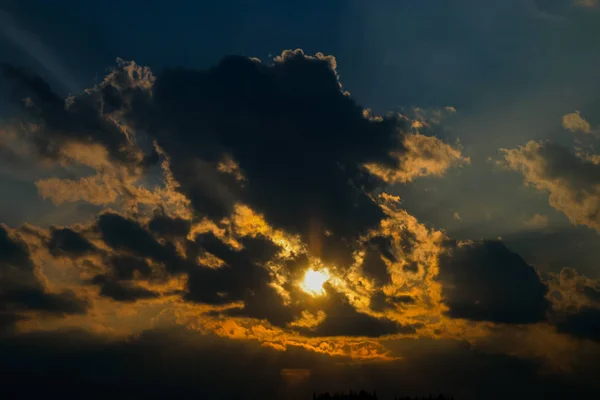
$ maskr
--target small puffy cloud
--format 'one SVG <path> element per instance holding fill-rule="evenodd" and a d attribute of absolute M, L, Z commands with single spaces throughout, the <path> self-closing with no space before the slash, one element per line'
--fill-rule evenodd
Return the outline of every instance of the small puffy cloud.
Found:
<path fill-rule="evenodd" d="M 575 112 L 567 114 L 562 117 L 562 127 L 574 133 L 580 132 L 586 134 L 590 134 L 592 131 L 589 122 L 584 119 L 581 115 L 579 111 L 575 111 Z"/>
<path fill-rule="evenodd" d="M 381 179 L 385 182 L 390 184 L 411 182 L 416 178 L 430 175 L 437 176 L 442 176 L 449 168 L 470 163 L 470 158 L 462 156 L 461 151 L 449 145 L 434 137 L 417 134 L 407 134 L 404 139 L 405 152 L 393 154 L 397 159 L 399 167 L 393 168 L 378 164 L 365 164 L 366 170 Z"/>
<path fill-rule="evenodd" d="M 551 273 L 546 279 L 548 283 L 551 295 L 552 304 L 555 311 L 568 313 L 585 308 L 600 308 L 600 280 L 592 279 L 580 274 L 574 269 L 569 267 L 565 267 L 558 273 Z"/>
<path fill-rule="evenodd" d="M 589 159 L 580 156 L 559 145 L 547 142 L 543 143 L 531 141 L 525 145 L 514 149 L 500 149 L 504 156 L 503 165 L 522 174 L 526 184 L 534 187 L 539 190 L 548 192 L 550 205 L 562 212 L 575 224 L 581 224 L 600 231 L 600 165 Z"/>

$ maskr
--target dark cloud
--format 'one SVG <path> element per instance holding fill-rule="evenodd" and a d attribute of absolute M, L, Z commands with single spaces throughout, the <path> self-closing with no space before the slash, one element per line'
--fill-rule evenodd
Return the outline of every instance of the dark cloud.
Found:
<path fill-rule="evenodd" d="M 42 78 L 31 74 L 20 68 L 4 64 L 1 67 L 1 73 L 10 84 L 7 89 L 14 100 L 23 104 L 23 110 L 28 122 L 37 124 L 40 129 L 29 132 L 41 156 L 46 158 L 57 159 L 61 157 L 60 152 L 66 143 L 95 143 L 104 145 L 114 160 L 128 164 L 136 164 L 139 156 L 122 128 L 110 115 L 116 106 L 124 107 L 125 103 L 138 89 L 129 75 L 129 70 L 123 68 L 115 70 L 102 85 L 65 100 L 58 96 Z"/>
<path fill-rule="evenodd" d="M 109 263 L 113 270 L 115 277 L 122 280 L 130 280 L 134 278 L 134 274 L 137 273 L 142 277 L 148 278 L 152 273 L 152 269 L 146 260 L 128 255 L 118 255 L 110 258 Z"/>
<path fill-rule="evenodd" d="M 16 305 L 17 308 L 22 307 L 23 311 L 33 310 L 36 311 L 42 311 L 54 313 L 77 314 L 82 314 L 87 310 L 88 304 L 77 297 L 73 291 L 66 290 L 58 294 L 45 292 L 38 288 L 17 288 L 13 289 L 5 289 L 0 297 L 0 300 L 6 304 L 13 306 Z"/>
<path fill-rule="evenodd" d="M 95 247 L 84 237 L 80 234 L 69 228 L 57 228 L 51 227 L 50 230 L 51 234 L 51 238 L 48 244 L 48 248 L 53 255 L 65 254 L 69 256 L 81 256 L 89 252 L 93 251 Z"/>
<path fill-rule="evenodd" d="M 112 298 L 113 300 L 125 302 L 132 302 L 141 299 L 157 298 L 159 295 L 156 293 L 143 287 L 137 286 L 129 282 L 124 283 L 113 280 L 104 276 L 98 275 L 91 281 L 96 284 L 101 286 L 100 294 L 104 296 Z"/>
<path fill-rule="evenodd" d="M 284 306 L 282 297 L 270 286 L 271 278 L 264 264 L 274 257 L 280 248 L 265 238 L 247 238 L 242 241 L 243 249 L 236 250 L 225 244 L 211 234 L 204 234 L 197 237 L 195 242 L 197 250 L 206 251 L 224 261 L 225 265 L 218 268 L 203 267 L 195 268 L 189 271 L 188 291 L 183 298 L 189 301 L 211 304 L 225 304 L 238 301 L 244 301 L 243 309 L 237 309 L 226 312 L 227 315 L 249 317 L 267 320 L 276 325 L 282 326 L 291 321 L 292 316 L 290 310 Z"/>
<path fill-rule="evenodd" d="M 44 393 L 67 398 L 81 398 L 101 399 L 112 396 L 138 399 L 181 398 L 227 399 L 232 398 L 277 398 L 277 392 L 284 389 L 279 370 L 286 364 L 274 350 L 261 349 L 256 345 L 234 342 L 182 332 L 156 331 L 145 332 L 138 336 L 119 340 L 111 340 L 81 331 L 59 331 L 30 334 L 6 339 L 0 343 L 0 350 L 3 355 L 0 365 L 4 394 L 10 397 L 17 394 L 18 387 L 22 397 L 38 396 Z M 262 367 L 248 369 L 249 361 Z M 270 385 L 257 385 L 266 380 L 270 381 Z M 64 383 L 64 376 L 69 376 L 69 384 Z M 268 366 L 270 360 L 277 361 L 275 365 Z M 56 360 L 60 358 L 60 367 L 56 367 Z M 305 359 L 317 358 L 304 355 Z"/>
<path fill-rule="evenodd" d="M 403 270 L 407 272 L 416 273 L 418 273 L 419 269 L 418 263 L 413 261 L 408 263 L 403 266 Z"/>
<path fill-rule="evenodd" d="M 137 200 L 136 187 L 128 182 L 144 176 L 136 169 L 160 158 L 166 163 L 167 191 L 178 190 L 191 202 L 195 218 L 206 218 L 224 227 L 240 203 L 249 207 L 253 212 L 264 217 L 269 225 L 288 234 L 300 234 L 310 254 L 340 273 L 354 263 L 359 237 L 378 225 L 385 213 L 370 195 L 384 182 L 366 171 L 365 165 L 376 165 L 392 173 L 403 168 L 418 168 L 417 174 L 405 170 L 407 176 L 422 175 L 422 163 L 405 160 L 406 121 L 395 114 L 380 119 L 362 108 L 340 86 L 335 57 L 318 54 L 312 57 L 299 50 L 284 52 L 271 63 L 231 55 L 209 70 L 166 69 L 155 79 L 148 69 L 121 60 L 100 85 L 63 101 L 39 78 L 7 65 L 4 76 L 12 82 L 15 99 L 26 98 L 23 118 L 39 125 L 39 131 L 29 132 L 43 156 L 58 158 L 69 145 L 101 145 L 108 150 L 109 160 L 102 159 L 95 148 L 84 156 L 71 155 L 72 161 L 94 168 L 98 174 L 78 181 L 55 179 L 36 183 L 41 194 L 59 204 L 65 201 L 84 200 L 99 204 L 113 204 L 119 195 Z M 126 213 L 102 212 L 94 227 L 110 250 L 98 252 L 107 269 L 94 280 L 103 294 L 122 301 L 156 294 L 150 290 L 144 292 L 130 280 L 149 279 L 153 272 L 148 261 L 164 266 L 169 274 L 188 274 L 186 301 L 213 304 L 243 302 L 243 308 L 225 312 L 231 315 L 264 319 L 283 327 L 300 311 L 294 304 L 285 308 L 280 290 L 284 290 L 295 300 L 298 290 L 293 280 L 286 281 L 283 288 L 274 288 L 272 273 L 266 266 L 282 248 L 263 235 L 238 239 L 243 248 L 234 249 L 212 234 L 201 234 L 193 241 L 188 240 L 193 221 L 168 215 L 169 204 L 159 206 L 150 222 L 141 223 Z M 363 271 L 381 285 L 391 282 L 385 262 L 397 262 L 389 240 L 379 236 L 367 243 Z M 96 250 L 82 234 L 66 227 L 51 231 L 50 252 L 55 255 L 81 256 Z M 394 325 L 348 309 L 342 303 L 342 318 L 351 318 L 359 335 L 376 335 L 396 329 Z M 440 172 L 431 156 L 438 139 L 413 136 L 410 147 L 412 154 L 427 157 L 427 170 Z M 298 267 L 289 273 L 294 280 L 307 267 L 306 256 L 293 255 L 284 263 Z M 324 325 L 327 335 L 338 333 L 328 326 L 335 317 L 334 311 Z M 146 151 L 153 140 L 157 145 L 156 151 Z M 121 165 L 131 167 L 129 173 L 122 172 Z M 140 148 L 144 148 L 147 158 L 143 162 Z"/>
<path fill-rule="evenodd" d="M 111 339 L 81 331 L 38 332 L 4 338 L 0 342 L 0 372 L 3 394 L 10 397 L 54 396 L 64 398 L 104 399 L 110 397 L 141 399 L 177 398 L 228 399 L 280 399 L 299 400 L 310 399 L 314 391 L 331 392 L 361 388 L 376 389 L 379 397 L 385 399 L 398 395 L 426 395 L 431 392 L 449 392 L 462 399 L 471 400 L 483 398 L 497 400 L 506 398 L 521 399 L 537 398 L 558 399 L 573 396 L 590 397 L 598 386 L 595 380 L 576 379 L 577 388 L 571 380 L 552 374 L 538 374 L 538 363 L 508 356 L 485 354 L 453 341 L 409 340 L 390 343 L 395 353 L 403 355 L 403 359 L 385 363 L 355 364 L 348 358 L 321 355 L 294 348 L 281 352 L 246 341 L 234 341 L 177 330 L 152 330 L 130 337 Z M 305 380 L 298 385 L 291 384 L 283 373 L 292 369 L 307 371 Z M 68 385 L 63 379 L 69 377 Z"/>
<path fill-rule="evenodd" d="M 391 262 L 395 262 L 396 258 L 392 252 L 392 245 L 389 239 L 384 237 L 375 237 L 370 239 L 367 245 L 363 261 L 362 268 L 366 276 L 374 279 L 378 285 L 384 285 L 390 283 L 391 279 L 384 258 Z"/>
<path fill-rule="evenodd" d="M 155 234 L 160 236 L 173 237 L 185 237 L 189 233 L 191 226 L 191 221 L 180 218 L 172 218 L 168 216 L 157 213 L 150 222 L 148 226 L 149 230 Z"/>
<path fill-rule="evenodd" d="M 596 286 L 598 287 L 584 286 L 583 291 L 584 295 L 593 302 L 600 304 L 600 287 Z"/>
<path fill-rule="evenodd" d="M 300 334 L 301 340 L 348 340 L 352 337 L 375 338 L 416 334 L 428 317 L 438 318 L 432 296 L 415 293 L 416 285 L 426 286 L 427 262 L 437 251 L 442 232 L 417 231 L 418 221 L 392 215 L 399 210 L 376 202 L 374 196 L 385 182 L 407 182 L 420 175 L 441 175 L 459 159 L 461 152 L 430 137 L 407 132 L 399 116 L 379 118 L 364 110 L 340 87 L 334 57 L 286 51 L 270 65 L 243 57 L 228 57 L 208 71 L 167 69 L 156 79 L 133 63 L 120 62 L 102 84 L 65 102 L 59 99 L 43 81 L 7 66 L 5 74 L 15 85 L 17 98 L 27 96 L 25 107 L 29 120 L 40 125 L 39 131 L 29 132 L 43 157 L 60 158 L 73 142 L 91 151 L 92 160 L 72 159 L 94 169 L 103 186 L 90 178 L 68 187 L 77 192 L 88 186 L 109 200 L 97 204 L 113 203 L 121 195 L 132 201 L 119 211 L 102 211 L 91 228 L 51 228 L 47 245 L 52 255 L 82 258 L 93 253 L 87 263 L 102 263 L 83 282 L 99 286 L 99 295 L 137 307 L 165 292 L 154 281 L 183 274 L 187 287 L 171 292 L 182 300 L 216 307 L 203 316 L 215 323 L 254 324 L 253 318 L 283 336 Z M 499 242 L 448 243 L 439 259 L 443 298 L 450 317 L 510 324 L 526 324 L 545 320 L 549 305 L 546 286 L 531 266 Z M 25 246 L 7 236 L 0 245 L 8 264 L 20 266 L 24 273 L 3 275 L 21 284 L 2 287 L 1 298 L 10 300 L 12 306 L 0 309 L 0 326 L 10 327 L 26 314 L 12 309 L 70 313 L 85 312 L 85 305 L 71 292 L 49 294 L 33 272 L 36 268 Z M 326 284 L 326 294 L 314 297 L 302 291 L 299 282 L 312 262 L 321 262 L 335 278 L 346 279 L 349 286 Z M 364 257 L 357 270 L 377 285 L 366 295 L 359 290 L 360 301 L 370 299 L 370 311 L 350 293 L 362 283 L 346 273 L 364 249 Z M 557 329 L 582 337 L 591 335 L 575 315 L 568 315 Z M 162 160 L 165 185 L 153 191 L 146 188 L 153 177 L 144 168 Z M 411 295 L 386 296 L 381 287 L 397 282 L 402 264 L 406 286 L 392 288 Z M 572 176 L 585 175 L 577 187 L 585 192 L 594 171 L 588 164 Z M 428 309 L 402 323 L 393 320 L 405 309 L 418 310 L 426 302 Z M 306 249 L 290 251 L 282 237 L 297 235 Z M 108 152 L 109 158 L 94 158 L 103 146 Z M 553 174 L 565 173 L 557 167 L 542 163 Z M 64 194 L 59 181 L 46 183 Z M 508 152 L 514 159 L 531 155 Z M 246 207 L 252 213 L 242 215 L 239 207 Z M 93 196 L 62 197 L 93 200 Z M 166 197 L 165 205 L 152 197 Z M 147 150 L 154 140 L 157 151 Z"/>
<path fill-rule="evenodd" d="M 415 299 L 412 297 L 407 295 L 395 296 L 388 296 L 382 291 L 377 291 L 370 299 L 370 306 L 373 310 L 378 311 L 383 311 L 387 309 L 391 309 L 405 305 L 410 305 L 415 303 Z"/>
<path fill-rule="evenodd" d="M 22 320 L 26 319 L 25 317 L 13 314 L 14 313 L 8 313 L 0 312 L 0 335 L 13 331 L 16 323 Z"/>
<path fill-rule="evenodd" d="M 141 299 L 157 298 L 159 295 L 151 290 L 137 285 L 131 281 L 135 279 L 150 279 L 153 270 L 144 256 L 153 257 L 162 262 L 169 262 L 171 256 L 172 262 L 181 264 L 181 261 L 153 239 L 151 235 L 141 226 L 116 214 L 102 214 L 98 220 L 98 229 L 102 232 L 104 241 L 119 252 L 124 250 L 136 254 L 142 254 L 142 258 L 127 254 L 106 254 L 95 247 L 80 233 L 68 228 L 50 228 L 51 236 L 48 246 L 53 255 L 66 255 L 70 257 L 78 257 L 94 253 L 100 255 L 107 270 L 105 275 L 97 275 L 89 282 L 100 287 L 100 295 L 109 297 L 116 301 L 131 302 Z M 144 246 L 148 246 L 149 251 L 145 255 L 143 250 Z"/>
<path fill-rule="evenodd" d="M 586 307 L 577 312 L 567 316 L 561 321 L 557 323 L 557 332 L 566 333 L 583 339 L 587 339 L 600 342 L 600 309 L 596 308 Z"/>
<path fill-rule="evenodd" d="M 24 318 L 21 315 L 30 311 L 36 311 L 60 314 L 84 314 L 88 306 L 87 302 L 79 298 L 71 291 L 64 291 L 60 293 L 49 293 L 38 276 L 38 268 L 30 258 L 29 251 L 26 244 L 18 238 L 10 236 L 7 228 L 0 224 L 0 312 L 2 316 L 3 326 Z"/>
<path fill-rule="evenodd" d="M 101 232 L 104 242 L 116 250 L 125 251 L 141 257 L 148 257 L 160 262 L 164 263 L 167 269 L 172 272 L 182 272 L 185 268 L 185 262 L 180 258 L 172 244 L 168 243 L 164 245 L 160 243 L 154 238 L 150 232 L 137 222 L 114 213 L 104 213 L 99 216 L 97 223 L 97 229 Z"/>
<path fill-rule="evenodd" d="M 379 318 L 357 311 L 354 306 L 350 304 L 347 298 L 342 294 L 337 292 L 332 288 L 328 286 L 326 298 L 322 302 L 322 308 L 326 315 L 325 319 L 313 329 L 308 329 L 302 330 L 306 335 L 313 336 L 354 336 L 377 337 L 399 333 L 408 334 L 416 332 L 417 326 L 403 326 L 394 321 L 388 319 L 384 317 Z"/>
<path fill-rule="evenodd" d="M 231 213 L 233 204 L 238 201 L 249 204 L 276 226 L 307 237 L 310 232 L 317 241 L 328 241 L 331 245 L 319 247 L 322 251 L 337 248 L 343 253 L 350 251 L 342 239 L 350 239 L 377 223 L 384 214 L 362 190 L 374 188 L 374 179 L 360 169 L 361 163 L 376 162 L 395 167 L 398 163 L 388 154 L 391 150 L 402 151 L 400 131 L 403 126 L 394 118 L 379 120 L 365 118 L 362 108 L 340 89 L 333 58 L 324 56 L 310 57 L 297 52 L 286 52 L 272 66 L 242 57 L 229 57 L 208 71 L 166 70 L 156 79 L 150 104 L 139 104 L 129 116 L 132 125 L 151 133 L 171 157 L 171 168 L 183 191 L 199 212 L 215 217 L 224 217 Z M 248 182 L 242 186 L 217 171 L 217 165 L 224 155 L 230 155 Z M 324 229 L 315 233 L 310 229 L 316 224 Z M 324 230 L 332 231 L 333 237 L 326 237 Z"/>
<path fill-rule="evenodd" d="M 365 275 L 375 280 L 378 285 L 384 285 L 390 283 L 391 279 L 386 265 L 381 256 L 379 252 L 371 248 L 366 251 L 362 266 L 363 271 Z"/>
<path fill-rule="evenodd" d="M 443 299 L 450 309 L 448 313 L 451 317 L 493 322 L 525 324 L 544 320 L 549 304 L 545 297 L 548 289 L 534 269 L 530 266 L 518 255 L 510 251 L 502 242 L 496 241 L 473 242 L 459 243 L 452 241 L 447 243 L 446 250 L 440 257 L 440 278 L 443 284 Z"/>

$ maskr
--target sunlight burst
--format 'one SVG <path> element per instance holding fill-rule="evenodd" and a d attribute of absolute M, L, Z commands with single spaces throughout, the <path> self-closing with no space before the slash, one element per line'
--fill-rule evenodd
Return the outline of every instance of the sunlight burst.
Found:
<path fill-rule="evenodd" d="M 306 271 L 304 278 L 300 286 L 305 292 L 314 296 L 321 295 L 325 294 L 325 290 L 322 286 L 330 279 L 330 275 L 327 269 L 317 270 L 311 268 Z"/>

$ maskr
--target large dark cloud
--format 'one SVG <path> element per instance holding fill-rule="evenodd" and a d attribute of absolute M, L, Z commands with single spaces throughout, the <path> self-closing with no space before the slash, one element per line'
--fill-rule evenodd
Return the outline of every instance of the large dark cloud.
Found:
<path fill-rule="evenodd" d="M 36 311 L 60 314 L 72 314 L 85 313 L 88 305 L 85 301 L 79 298 L 71 291 L 65 291 L 58 293 L 52 293 L 47 290 L 43 282 L 39 279 L 37 267 L 31 258 L 26 244 L 17 238 L 10 235 L 8 229 L 0 224 L 0 312 L 2 323 L 5 327 L 25 317 L 25 312 Z"/>
<path fill-rule="evenodd" d="M 229 214 L 235 201 L 248 203 L 276 226 L 306 236 L 312 234 L 315 241 L 330 241 L 332 245 L 319 247 L 326 250 L 345 246 L 342 238 L 350 238 L 376 224 L 382 216 L 381 210 L 362 192 L 373 188 L 373 178 L 362 172 L 359 165 L 366 162 L 376 162 L 395 167 L 397 162 L 389 154 L 390 150 L 402 151 L 400 123 L 394 119 L 372 120 L 363 116 L 363 109 L 340 89 L 333 58 L 323 56 L 310 57 L 298 51 L 286 53 L 271 66 L 243 57 L 229 57 L 207 71 L 177 69 L 164 71 L 157 79 L 153 89 L 151 103 L 134 105 L 130 118 L 132 124 L 158 138 L 158 142 L 171 156 L 172 170 L 182 189 L 200 213 L 220 218 Z M 242 186 L 216 172 L 216 165 L 227 154 L 237 162 L 247 182 Z M 325 236 L 324 230 L 332 231 L 334 240 Z"/>
<path fill-rule="evenodd" d="M 101 185 L 92 180 L 67 183 L 71 190 L 87 191 L 90 185 L 101 200 L 88 196 L 62 196 L 64 180 L 46 181 L 43 187 L 63 201 L 83 198 L 101 204 L 113 202 L 117 193 L 134 198 L 135 187 L 125 182 L 139 175 L 122 173 L 114 164 L 138 167 L 142 164 L 140 146 L 154 139 L 159 147 L 146 161 L 158 162 L 157 153 L 163 156 L 173 180 L 169 190 L 179 190 L 190 200 L 194 213 L 192 221 L 168 215 L 166 204 L 147 224 L 111 211 L 101 213 L 93 230 L 111 250 L 98 250 L 84 235 L 68 228 L 53 229 L 48 246 L 52 254 L 77 258 L 96 251 L 108 268 L 90 282 L 101 286 L 101 294 L 117 300 L 128 301 L 156 295 L 132 281 L 151 278 L 153 271 L 148 262 L 164 266 L 169 274 L 187 274 L 189 278 L 184 300 L 215 305 L 241 301 L 245 306 L 228 314 L 266 319 L 280 327 L 290 322 L 300 309 L 284 306 L 282 297 L 273 286 L 273 274 L 265 266 L 281 248 L 264 236 L 240 239 L 243 249 L 233 249 L 212 234 L 202 234 L 192 241 L 187 239 L 193 224 L 205 216 L 218 224 L 231 217 L 237 204 L 244 204 L 265 217 L 269 225 L 300 236 L 308 246 L 308 253 L 341 272 L 352 264 L 359 236 L 376 227 L 385 214 L 369 195 L 383 182 L 363 169 L 364 164 L 378 165 L 389 170 L 403 169 L 401 155 L 405 153 L 405 121 L 395 116 L 380 118 L 364 111 L 340 85 L 335 58 L 318 54 L 312 58 L 299 51 L 286 51 L 269 64 L 245 57 L 228 56 L 213 68 L 205 70 L 166 69 L 155 79 L 148 69 L 121 60 L 100 85 L 63 101 L 42 79 L 10 66 L 4 66 L 4 77 L 12 82 L 12 93 L 17 101 L 27 97 L 24 106 L 26 118 L 39 124 L 39 131 L 29 132 L 42 156 L 57 157 L 63 148 L 73 143 L 104 145 L 111 160 L 74 160 L 95 168 Z M 386 238 L 375 238 L 368 245 L 362 271 L 381 285 L 391 282 L 384 260 L 396 261 Z M 354 325 L 368 327 L 355 330 L 357 334 L 371 336 L 395 331 L 393 324 L 369 327 L 382 323 L 341 301 L 340 321 L 355 318 Z M 300 265 L 282 288 L 296 298 L 298 273 L 308 265 L 295 254 L 286 263 Z M 324 326 L 327 335 L 336 335 L 339 328 L 327 328 L 336 317 L 333 307 Z M 223 266 L 205 265 L 208 256 L 223 261 Z M 438 139 L 425 141 L 427 155 Z"/>
<path fill-rule="evenodd" d="M 443 284 L 443 294 L 445 303 L 449 306 L 449 315 L 455 318 L 464 318 L 479 321 L 488 321 L 500 323 L 514 323 L 521 324 L 537 322 L 545 319 L 545 314 L 549 307 L 549 303 L 545 297 L 548 289 L 534 269 L 530 266 L 518 255 L 512 252 L 500 241 L 492 241 L 461 243 L 451 241 L 446 244 L 446 250 L 440 257 L 440 278 Z"/>

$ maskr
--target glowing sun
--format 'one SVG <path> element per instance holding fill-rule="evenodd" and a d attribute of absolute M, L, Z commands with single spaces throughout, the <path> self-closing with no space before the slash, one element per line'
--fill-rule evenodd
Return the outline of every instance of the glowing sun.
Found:
<path fill-rule="evenodd" d="M 310 268 L 312 269 L 307 270 L 303 279 L 300 285 L 305 292 L 314 296 L 321 295 L 325 294 L 325 290 L 323 286 L 330 278 L 329 272 L 325 269 L 321 270 L 317 270 Z"/>

